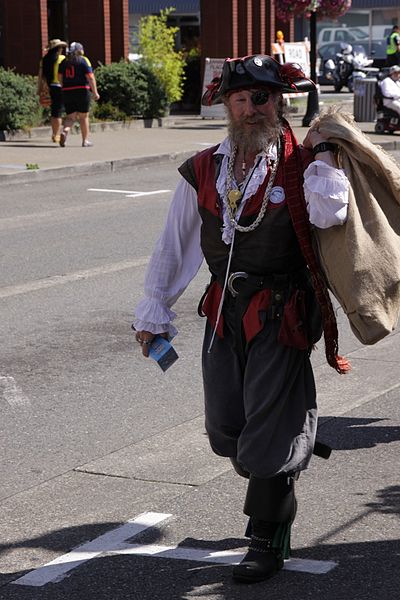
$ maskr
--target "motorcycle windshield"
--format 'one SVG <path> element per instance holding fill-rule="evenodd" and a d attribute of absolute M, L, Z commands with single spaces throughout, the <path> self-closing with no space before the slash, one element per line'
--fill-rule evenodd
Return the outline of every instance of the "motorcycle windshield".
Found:
<path fill-rule="evenodd" d="M 353 52 L 354 54 L 358 54 L 362 55 L 367 56 L 365 49 L 362 45 L 356 45 L 354 46 L 353 47 Z"/>

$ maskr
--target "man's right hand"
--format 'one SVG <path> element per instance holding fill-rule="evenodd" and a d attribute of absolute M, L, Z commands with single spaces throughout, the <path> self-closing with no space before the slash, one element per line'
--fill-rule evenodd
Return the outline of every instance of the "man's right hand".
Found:
<path fill-rule="evenodd" d="M 149 355 L 149 348 L 151 343 L 157 335 L 144 330 L 140 331 L 136 331 L 135 337 L 137 342 L 141 345 L 142 351 L 143 356 L 148 357 Z M 168 340 L 168 332 L 158 334 Z"/>

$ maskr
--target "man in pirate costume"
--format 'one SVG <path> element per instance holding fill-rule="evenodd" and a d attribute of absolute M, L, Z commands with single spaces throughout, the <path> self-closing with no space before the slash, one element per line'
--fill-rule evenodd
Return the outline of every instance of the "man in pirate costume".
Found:
<path fill-rule="evenodd" d="M 289 552 L 290 528 L 296 513 L 294 483 L 300 472 L 308 467 L 315 444 L 317 417 L 315 385 L 309 358 L 313 345 L 324 331 L 327 361 L 340 373 L 347 369 L 346 362 L 338 356 L 337 327 L 329 296 L 312 246 L 311 226 L 328 227 L 346 222 L 348 181 L 342 170 L 335 168 L 333 148 L 317 131 L 309 131 L 303 146 L 299 146 L 288 123 L 282 116 L 282 93 L 311 91 L 315 86 L 296 65 L 278 63 L 269 56 L 255 55 L 225 61 L 221 76 L 210 85 L 203 98 L 205 104 L 225 103 L 228 121 L 228 137 L 219 145 L 196 154 L 179 168 L 181 176 L 172 201 L 164 230 L 152 255 L 145 279 L 145 297 L 135 310 L 136 339 L 147 357 L 154 334 L 174 335 L 172 306 L 196 274 L 204 258 L 211 272 L 211 281 L 198 309 L 207 319 L 203 350 L 203 368 L 206 428 L 213 451 L 219 455 L 229 457 L 237 473 L 249 480 L 243 512 L 250 517 L 248 534 L 251 538 L 249 549 L 242 562 L 233 569 L 233 579 L 246 582 L 263 581 L 278 572 Z"/>

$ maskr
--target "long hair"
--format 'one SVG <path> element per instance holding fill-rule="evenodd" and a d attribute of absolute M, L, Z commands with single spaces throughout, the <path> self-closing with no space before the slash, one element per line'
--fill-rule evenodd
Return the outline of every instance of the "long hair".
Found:
<path fill-rule="evenodd" d="M 76 49 L 72 51 L 68 48 L 66 60 L 71 63 L 75 64 L 79 63 L 81 58 L 84 54 L 83 48 L 82 50 L 78 50 Z"/>
<path fill-rule="evenodd" d="M 54 65 L 57 59 L 59 51 L 59 47 L 56 47 L 49 50 L 43 58 L 42 62 L 42 66 L 43 74 L 46 80 L 48 85 L 50 85 L 53 79 L 54 69 Z"/>

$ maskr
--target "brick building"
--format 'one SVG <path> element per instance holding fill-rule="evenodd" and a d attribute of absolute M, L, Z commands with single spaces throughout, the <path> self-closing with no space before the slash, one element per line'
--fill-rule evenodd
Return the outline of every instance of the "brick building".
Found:
<path fill-rule="evenodd" d="M 13 68 L 22 73 L 36 74 L 38 61 L 49 39 L 55 38 L 82 42 L 94 66 L 99 62 L 106 64 L 128 56 L 130 18 L 136 12 L 141 17 L 147 5 L 154 14 L 154 7 L 177 6 L 176 13 L 182 22 L 175 24 L 184 25 L 190 13 L 201 15 L 201 44 L 203 56 L 219 57 L 269 51 L 276 31 L 274 0 L 186 0 L 163 2 L 146 2 L 136 0 L 0 0 L 0 65 Z M 291 35 L 287 30 L 286 39 Z"/>
<path fill-rule="evenodd" d="M 0 0 L 0 65 L 12 68 L 21 73 L 36 74 L 38 69 L 38 62 L 49 39 L 60 38 L 69 42 L 80 41 L 85 46 L 85 51 L 94 65 L 98 63 L 108 64 L 128 55 L 128 0 Z"/>
<path fill-rule="evenodd" d="M 275 0 L 200 0 L 201 12 L 201 40 L 202 56 L 219 58 L 230 56 L 242 56 L 259 53 L 270 54 L 271 50 L 271 42 L 274 42 L 277 25 L 275 15 Z M 290 31 L 283 23 L 278 28 L 286 28 L 285 38 L 290 39 Z"/>

